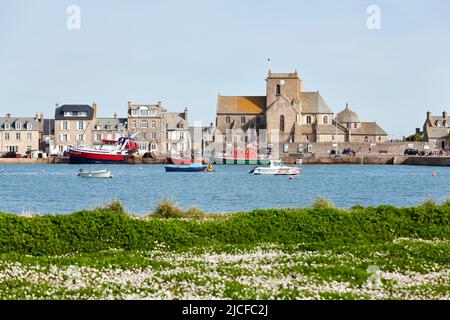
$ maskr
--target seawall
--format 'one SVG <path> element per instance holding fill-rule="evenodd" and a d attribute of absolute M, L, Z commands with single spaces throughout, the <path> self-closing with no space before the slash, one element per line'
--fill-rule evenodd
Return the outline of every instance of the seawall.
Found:
<path fill-rule="evenodd" d="M 409 165 L 430 166 L 450 166 L 450 157 L 419 157 L 411 156 L 406 159 L 405 158 L 404 164 Z"/>

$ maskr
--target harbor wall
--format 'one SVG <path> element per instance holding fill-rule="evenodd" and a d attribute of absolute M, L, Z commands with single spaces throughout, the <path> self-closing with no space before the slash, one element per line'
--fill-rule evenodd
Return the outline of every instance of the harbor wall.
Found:
<path fill-rule="evenodd" d="M 409 165 L 430 166 L 450 166 L 450 157 L 420 157 L 410 156 L 405 160 L 404 164 Z"/>

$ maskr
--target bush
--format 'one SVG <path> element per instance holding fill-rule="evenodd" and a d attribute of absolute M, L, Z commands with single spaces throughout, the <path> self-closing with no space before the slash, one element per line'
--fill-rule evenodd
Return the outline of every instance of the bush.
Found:
<path fill-rule="evenodd" d="M 205 214 L 202 210 L 198 209 L 200 208 L 192 207 L 184 213 L 185 217 L 188 218 L 200 219 L 205 218 Z"/>
<path fill-rule="evenodd" d="M 432 199 L 430 198 L 424 202 L 421 206 L 425 207 L 430 208 L 437 206 L 437 203 Z"/>
<path fill-rule="evenodd" d="M 320 209 L 334 208 L 335 207 L 333 202 L 330 200 L 326 198 L 319 198 L 315 200 L 314 201 L 312 205 L 313 208 Z"/>
<path fill-rule="evenodd" d="M 156 208 L 153 213 L 156 217 L 165 219 L 176 218 L 180 218 L 184 217 L 183 211 L 168 200 L 167 199 L 165 200 L 161 200 Z"/>
<path fill-rule="evenodd" d="M 450 207 L 450 199 L 446 199 L 443 203 L 443 206 Z"/>
<path fill-rule="evenodd" d="M 97 207 L 96 210 L 104 211 L 106 212 L 110 212 L 118 214 L 126 214 L 126 211 L 123 205 L 119 200 L 115 199 L 113 199 L 110 203 L 104 206 Z"/>
<path fill-rule="evenodd" d="M 355 205 L 350 208 L 351 211 L 354 211 L 363 210 L 364 208 L 362 205 L 358 204 Z"/>

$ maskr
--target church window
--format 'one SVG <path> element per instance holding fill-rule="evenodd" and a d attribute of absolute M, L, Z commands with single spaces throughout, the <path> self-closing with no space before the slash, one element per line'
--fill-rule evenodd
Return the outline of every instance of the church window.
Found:
<path fill-rule="evenodd" d="M 307 124 L 311 124 L 312 123 L 312 119 L 311 116 L 307 116 L 306 119 Z"/>
<path fill-rule="evenodd" d="M 276 95 L 280 95 L 281 93 L 281 87 L 278 83 L 276 86 Z"/>
<path fill-rule="evenodd" d="M 354 127 L 356 130 L 357 127 L 357 123 L 354 123 Z"/>
<path fill-rule="evenodd" d="M 351 127 L 351 123 L 347 123 L 346 126 L 346 127 L 350 129 Z"/>
<path fill-rule="evenodd" d="M 230 124 L 231 120 L 229 116 L 227 116 L 225 120 L 226 122 L 226 124 Z"/>
<path fill-rule="evenodd" d="M 280 118 L 280 131 L 284 131 L 285 129 L 285 120 L 284 115 L 281 115 Z"/>
<path fill-rule="evenodd" d="M 246 121 L 245 116 L 242 116 L 241 119 L 241 124 L 245 124 Z"/>
<path fill-rule="evenodd" d="M 324 124 L 328 124 L 328 117 L 326 116 L 323 117 L 323 122 Z"/>

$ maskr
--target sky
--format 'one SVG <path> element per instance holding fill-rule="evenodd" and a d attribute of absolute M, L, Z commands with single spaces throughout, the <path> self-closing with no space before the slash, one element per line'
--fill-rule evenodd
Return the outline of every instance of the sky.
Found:
<path fill-rule="evenodd" d="M 98 116 L 126 115 L 128 101 L 139 103 L 155 103 L 159 101 L 170 111 L 181 111 L 188 106 L 190 121 L 214 122 L 218 95 L 265 95 L 265 80 L 269 67 L 274 72 L 291 72 L 296 68 L 302 78 L 304 91 L 319 91 L 335 114 L 342 110 L 347 102 L 363 121 L 376 121 L 390 134 L 389 139 L 408 135 L 423 125 L 427 110 L 437 115 L 450 108 L 450 0 L 387 0 L 308 0 L 194 0 L 186 1 L 164 0 L 131 1 L 108 0 L 0 0 L 0 117 L 9 112 L 18 116 L 32 116 L 37 112 L 53 117 L 56 104 L 98 104 Z M 374 4 L 380 8 L 380 29 L 369 29 L 367 7 Z M 67 12 L 69 5 L 76 5 L 80 10 L 80 29 L 69 29 L 66 22 L 73 17 L 73 11 Z"/>

